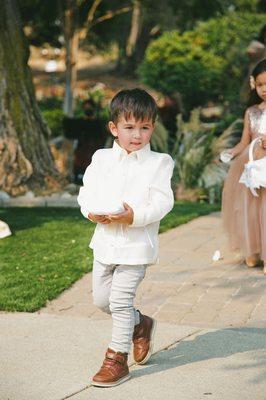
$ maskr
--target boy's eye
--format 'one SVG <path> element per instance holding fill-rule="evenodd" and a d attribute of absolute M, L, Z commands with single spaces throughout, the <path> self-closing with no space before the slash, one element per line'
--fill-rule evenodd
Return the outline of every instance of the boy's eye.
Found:
<path fill-rule="evenodd" d="M 148 130 L 150 128 L 148 126 L 144 126 L 143 128 L 144 130 Z"/>
<path fill-rule="evenodd" d="M 132 127 L 130 126 L 126 126 L 125 129 L 132 129 Z"/>

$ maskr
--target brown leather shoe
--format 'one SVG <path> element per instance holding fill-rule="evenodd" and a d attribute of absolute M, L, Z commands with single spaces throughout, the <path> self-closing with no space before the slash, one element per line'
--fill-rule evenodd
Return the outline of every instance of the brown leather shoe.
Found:
<path fill-rule="evenodd" d="M 254 267 L 258 266 L 258 265 L 260 262 L 259 256 L 256 254 L 254 254 L 254 255 L 246 257 L 245 261 L 247 266 L 250 268 L 254 268 Z"/>
<path fill-rule="evenodd" d="M 94 377 L 92 378 L 91 383 L 93 386 L 106 387 L 112 387 L 120 384 L 131 378 L 130 377 L 127 362 L 128 353 L 116 352 L 109 348 L 108 348 L 102 365 L 100 369 Z"/>
<path fill-rule="evenodd" d="M 139 311 L 140 317 L 140 323 L 135 326 L 133 336 L 133 342 L 134 346 L 133 351 L 134 360 L 139 364 L 145 364 L 152 355 L 153 339 L 156 327 L 156 321 L 152 318 L 148 316 L 142 315 Z"/>

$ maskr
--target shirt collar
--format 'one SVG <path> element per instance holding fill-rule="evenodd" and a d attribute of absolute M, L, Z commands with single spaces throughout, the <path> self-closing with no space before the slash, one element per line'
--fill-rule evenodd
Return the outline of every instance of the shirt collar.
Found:
<path fill-rule="evenodd" d="M 144 161 L 150 154 L 151 149 L 150 148 L 150 143 L 149 143 L 139 150 L 133 152 L 129 154 L 127 153 L 125 149 L 124 149 L 118 144 L 117 140 L 114 140 L 112 149 L 115 156 L 118 160 L 121 160 L 123 157 L 127 156 L 136 158 L 139 161 Z"/>

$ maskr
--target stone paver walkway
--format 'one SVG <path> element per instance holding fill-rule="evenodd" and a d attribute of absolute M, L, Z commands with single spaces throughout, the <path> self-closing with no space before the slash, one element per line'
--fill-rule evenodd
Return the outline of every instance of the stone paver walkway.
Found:
<path fill-rule="evenodd" d="M 160 263 L 148 268 L 147 274 L 138 291 L 136 305 L 142 312 L 153 316 L 159 321 L 173 324 L 215 328 L 247 326 L 266 327 L 266 277 L 262 272 L 262 268 L 247 268 L 239 255 L 230 253 L 227 249 L 226 237 L 222 234 L 220 214 L 216 213 L 208 216 L 201 217 L 187 224 L 160 235 Z M 70 289 L 42 309 L 39 313 L 46 313 L 70 316 L 88 317 L 92 319 L 110 319 L 92 304 L 91 283 L 91 274 L 87 274 Z M 218 248 L 221 252 L 223 259 L 216 262 L 212 262 L 212 255 Z"/>

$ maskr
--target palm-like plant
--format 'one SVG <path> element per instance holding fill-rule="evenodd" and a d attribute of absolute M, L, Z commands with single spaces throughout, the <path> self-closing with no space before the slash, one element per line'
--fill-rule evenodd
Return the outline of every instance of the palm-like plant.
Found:
<path fill-rule="evenodd" d="M 155 125 L 155 128 L 152 135 L 151 140 L 151 146 L 152 150 L 160 152 L 164 152 L 167 153 L 168 151 L 168 133 L 166 129 L 162 123 L 158 121 L 157 121 Z"/>
<path fill-rule="evenodd" d="M 240 139 L 243 127 L 243 119 L 236 119 L 233 123 L 232 122 L 226 130 L 218 137 L 213 136 L 213 138 L 210 149 L 211 157 L 210 156 L 211 161 L 205 166 L 202 172 L 198 182 L 199 186 L 204 188 L 209 189 L 216 186 L 221 186 L 226 176 L 228 170 L 228 166 L 220 161 L 219 158 L 220 153 L 225 149 L 233 147 Z"/>
<path fill-rule="evenodd" d="M 232 147 L 238 140 L 242 130 L 242 120 L 239 119 L 235 121 L 218 137 L 215 136 L 215 125 L 203 124 L 200 120 L 200 109 L 194 109 L 188 122 L 184 122 L 180 114 L 177 118 L 178 129 L 177 131 L 176 140 L 172 155 L 175 160 L 176 165 L 174 173 L 174 184 L 177 190 L 177 197 L 186 197 L 186 192 L 191 199 L 191 189 L 196 197 L 199 197 L 202 192 L 209 192 L 214 188 L 221 187 L 223 181 L 227 171 L 227 167 L 219 161 L 219 155 L 222 150 Z"/>

